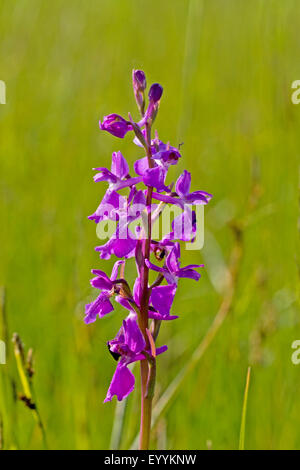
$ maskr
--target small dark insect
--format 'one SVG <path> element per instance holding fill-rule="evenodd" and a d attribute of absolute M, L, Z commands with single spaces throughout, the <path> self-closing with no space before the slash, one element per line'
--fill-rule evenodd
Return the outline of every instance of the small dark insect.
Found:
<path fill-rule="evenodd" d="M 165 249 L 159 250 L 161 249 L 156 249 L 154 253 L 155 256 L 157 260 L 161 261 L 162 260 L 163 260 L 166 254 L 166 253 Z"/>
<path fill-rule="evenodd" d="M 117 361 L 118 361 L 119 357 L 120 359 L 121 354 L 117 353 L 113 351 L 112 352 L 109 344 L 110 343 L 107 343 L 108 349 L 113 358 Z"/>

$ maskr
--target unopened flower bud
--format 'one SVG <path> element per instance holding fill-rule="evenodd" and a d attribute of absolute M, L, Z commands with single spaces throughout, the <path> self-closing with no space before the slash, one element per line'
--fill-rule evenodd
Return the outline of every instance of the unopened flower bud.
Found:
<path fill-rule="evenodd" d="M 134 90 L 141 92 L 143 92 L 146 88 L 146 78 L 145 73 L 141 70 L 133 70 L 132 77 L 133 82 L 133 86 Z"/>
<path fill-rule="evenodd" d="M 123 117 L 119 115 L 114 113 L 104 117 L 103 122 L 100 121 L 99 124 L 100 129 L 108 132 L 117 137 L 122 138 L 125 136 L 128 131 L 132 130 L 132 126 L 131 126 L 130 122 L 126 121 Z"/>
<path fill-rule="evenodd" d="M 146 87 L 146 78 L 144 72 L 141 70 L 133 70 L 132 76 L 134 93 L 137 105 L 142 116 L 144 115 L 145 103 L 144 95 L 144 91 Z"/>
<path fill-rule="evenodd" d="M 153 103 L 157 103 L 160 99 L 162 95 L 163 91 L 163 89 L 161 85 L 157 83 L 154 83 L 150 88 L 148 96 L 149 97 L 149 101 Z"/>

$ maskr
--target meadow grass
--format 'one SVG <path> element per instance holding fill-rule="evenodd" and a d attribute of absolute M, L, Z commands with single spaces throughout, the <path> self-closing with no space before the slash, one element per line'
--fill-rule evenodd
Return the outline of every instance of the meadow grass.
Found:
<path fill-rule="evenodd" d="M 235 246 L 234 225 L 243 222 L 243 249 L 230 310 L 208 347 L 161 416 L 153 433 L 152 447 L 163 445 L 171 449 L 238 449 L 246 369 L 251 364 L 251 382 L 248 399 L 245 449 L 300 449 L 299 402 L 300 368 L 291 363 L 291 343 L 299 337 L 299 241 L 297 231 L 300 106 L 291 104 L 291 83 L 300 77 L 299 52 L 300 4 L 292 0 L 177 0 L 83 1 L 2 0 L 0 8 L 0 79 L 6 82 L 6 105 L 0 104 L 0 175 L 1 245 L 0 284 L 6 289 L 6 314 L 9 337 L 16 331 L 35 354 L 35 390 L 50 449 L 107 449 L 111 441 L 115 403 L 102 404 L 116 363 L 107 353 L 106 341 L 114 336 L 123 314 L 120 308 L 103 320 L 87 326 L 83 322 L 84 304 L 95 295 L 89 286 L 90 268 L 110 269 L 93 250 L 97 241 L 94 224 L 85 218 L 95 210 L 104 192 L 104 185 L 92 184 L 93 167 L 109 165 L 112 151 L 120 149 L 131 164 L 141 154 L 128 137 L 120 141 L 98 131 L 98 119 L 112 111 L 125 115 L 135 107 L 130 81 L 132 68 L 144 68 L 149 82 L 158 80 L 165 88 L 156 125 L 162 139 L 181 146 L 183 158 L 173 172 L 175 178 L 185 168 L 193 172 L 192 188 L 210 191 L 215 196 L 205 211 L 205 245 L 202 251 L 185 251 L 182 262 L 206 263 L 199 284 L 182 280 L 173 309 L 181 318 L 162 327 L 159 344 L 169 344 L 169 351 L 158 360 L 157 400 L 187 364 L 208 331 L 226 295 L 230 257 Z M 29 410 L 14 395 L 22 390 L 11 346 L 6 365 L 0 365 L 0 424 L 3 448 L 43 448 L 42 438 Z M 127 401 L 122 434 L 117 440 L 121 448 L 131 447 L 139 424 L 139 397 L 136 392 Z M 133 265 L 127 273 L 135 274 Z"/>

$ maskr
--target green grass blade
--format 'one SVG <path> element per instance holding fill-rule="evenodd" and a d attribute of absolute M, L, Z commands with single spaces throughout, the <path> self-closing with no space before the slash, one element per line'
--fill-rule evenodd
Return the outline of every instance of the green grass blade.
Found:
<path fill-rule="evenodd" d="M 249 365 L 247 372 L 246 383 L 245 387 L 243 404 L 242 413 L 239 443 L 239 450 L 244 450 L 245 438 L 245 433 L 246 417 L 247 407 L 248 395 L 250 380 L 251 367 Z"/>

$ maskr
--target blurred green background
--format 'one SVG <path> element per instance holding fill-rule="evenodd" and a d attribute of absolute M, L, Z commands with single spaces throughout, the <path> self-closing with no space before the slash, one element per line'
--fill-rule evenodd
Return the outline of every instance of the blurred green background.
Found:
<path fill-rule="evenodd" d="M 231 309 L 216 336 L 159 421 L 153 433 L 152 447 L 174 449 L 236 449 L 238 444 L 245 379 L 248 365 L 252 365 L 245 443 L 247 449 L 300 449 L 300 366 L 291 364 L 292 342 L 299 338 L 298 277 L 299 250 L 297 227 L 300 106 L 291 104 L 291 83 L 300 78 L 300 3 L 294 0 L 164 0 L 88 0 L 84 1 L 0 0 L 0 79 L 7 83 L 6 105 L 0 105 L 0 188 L 1 192 L 0 283 L 7 290 L 6 312 L 10 338 L 14 330 L 35 353 L 35 390 L 50 449 L 107 449 L 110 443 L 116 403 L 102 405 L 115 365 L 104 343 L 115 335 L 123 315 L 120 307 L 105 319 L 88 326 L 83 323 L 84 304 L 96 295 L 89 286 L 90 268 L 110 269 L 112 262 L 101 261 L 93 248 L 99 243 L 95 231 L 96 226 L 85 218 L 96 209 L 106 186 L 92 183 L 93 167 L 110 165 L 111 152 L 120 149 L 131 164 L 141 153 L 128 134 L 122 141 L 98 130 L 98 119 L 111 112 L 137 117 L 131 85 L 131 68 L 143 68 L 149 82 L 159 82 L 165 87 L 156 126 L 162 139 L 176 145 L 183 142 L 181 162 L 172 170 L 176 178 L 184 168 L 192 171 L 192 190 L 203 189 L 215 195 L 205 212 L 205 245 L 202 251 L 185 251 L 182 262 L 206 262 L 199 284 L 182 280 L 173 309 L 181 318 L 163 326 L 158 343 L 169 345 L 169 351 L 158 360 L 157 398 L 189 359 L 213 321 L 227 289 L 228 263 L 236 242 L 230 224 L 243 225 L 242 254 Z M 0 365 L 0 388 L 1 437 L 3 448 L 42 448 L 41 437 L 28 408 L 13 396 L 14 382 L 18 393 L 21 388 L 10 344 L 7 365 Z M 120 448 L 130 447 L 139 426 L 139 395 L 134 392 L 128 400 Z M 253 174 L 258 202 L 252 208 Z M 128 268 L 128 273 L 133 279 L 134 269 Z"/>

